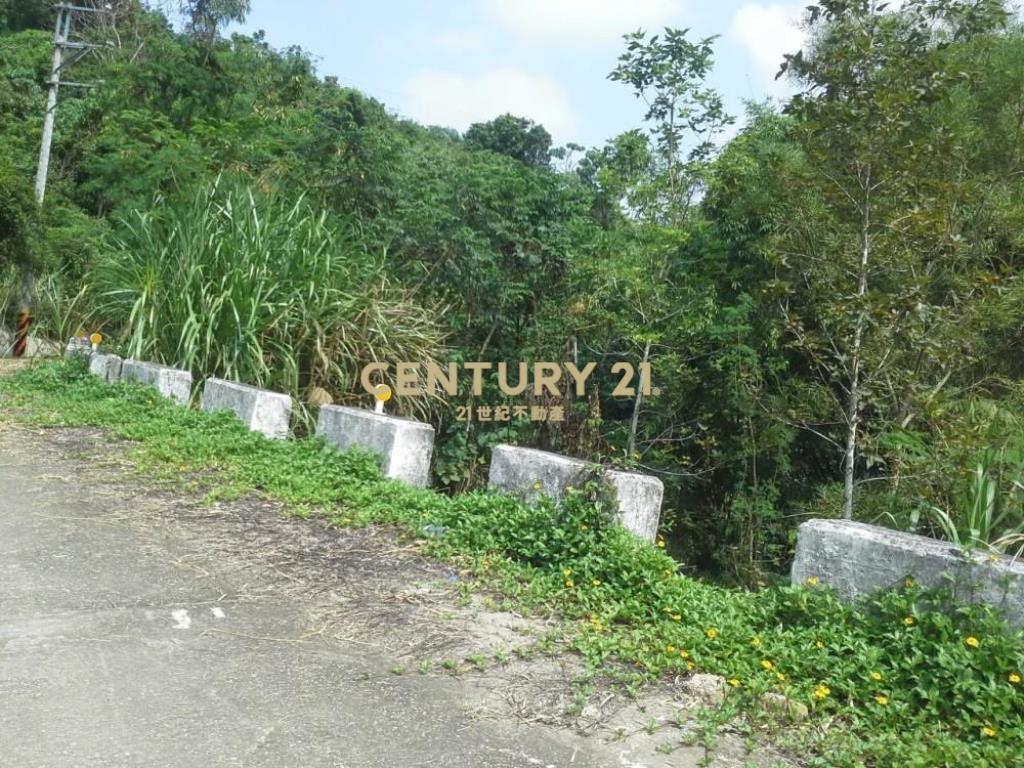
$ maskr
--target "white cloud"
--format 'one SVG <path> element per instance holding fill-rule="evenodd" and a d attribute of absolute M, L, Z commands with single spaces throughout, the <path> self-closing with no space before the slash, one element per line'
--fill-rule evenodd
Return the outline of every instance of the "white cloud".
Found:
<path fill-rule="evenodd" d="M 729 36 L 746 50 L 753 66 L 753 74 L 760 80 L 759 85 L 775 95 L 785 94 L 789 90 L 784 80 L 774 81 L 785 53 L 795 53 L 803 47 L 806 36 L 799 26 L 804 10 L 804 5 L 748 4 L 740 8 L 733 17 Z"/>
<path fill-rule="evenodd" d="M 614 39 L 641 27 L 647 29 L 666 25 L 678 17 L 683 8 L 683 0 L 484 0 L 485 13 L 510 31 L 525 38 L 550 38 L 587 40 Z"/>
<path fill-rule="evenodd" d="M 568 97 L 561 85 L 549 77 L 516 69 L 505 68 L 489 70 L 473 74 L 427 69 L 416 72 L 406 81 L 403 88 L 402 111 L 419 122 L 465 130 L 471 123 L 485 121 L 507 112 L 539 122 L 560 142 L 569 140 L 576 122 Z"/>

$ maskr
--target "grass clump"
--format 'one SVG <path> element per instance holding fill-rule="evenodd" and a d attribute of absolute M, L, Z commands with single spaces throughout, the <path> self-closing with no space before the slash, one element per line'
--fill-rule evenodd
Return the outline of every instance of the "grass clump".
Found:
<path fill-rule="evenodd" d="M 353 391 L 362 367 L 373 360 L 431 360 L 441 347 L 443 334 L 433 318 L 437 309 L 425 307 L 388 277 L 383 255 L 375 255 L 362 246 L 351 225 L 311 206 L 307 201 L 258 191 L 226 175 L 188 194 L 157 199 L 151 209 L 127 215 L 89 277 L 94 321 L 133 358 L 169 363 L 198 373 L 251 383 L 296 395 L 315 385 L 340 398 Z"/>
<path fill-rule="evenodd" d="M 250 432 L 228 416 L 179 409 L 148 389 L 126 385 L 108 386 L 66 363 L 33 367 L 0 381 L 0 394 L 12 419 L 36 425 L 98 426 L 135 443 L 133 458 L 142 465 L 183 471 L 216 469 L 215 482 L 238 493 L 256 490 L 304 510 L 317 509 L 341 524 L 392 523 L 423 539 L 429 553 L 467 566 L 521 608 L 564 617 L 564 640 L 596 669 L 631 665 L 637 680 L 701 670 L 723 675 L 729 682 L 729 699 L 763 723 L 769 720 L 761 701 L 765 693 L 779 693 L 808 707 L 809 719 L 786 730 L 787 742 L 826 757 L 808 757 L 811 766 L 1010 766 L 1024 753 L 1024 639 L 987 606 L 953 606 L 942 593 L 925 591 L 910 581 L 857 608 L 839 602 L 813 579 L 797 587 L 772 587 L 753 592 L 710 585 L 679 573 L 677 563 L 659 548 L 644 544 L 614 524 L 602 489 L 594 483 L 571 495 L 565 504 L 529 508 L 508 497 L 477 493 L 451 497 L 382 479 L 370 455 L 337 453 L 319 441 L 270 441 Z"/>

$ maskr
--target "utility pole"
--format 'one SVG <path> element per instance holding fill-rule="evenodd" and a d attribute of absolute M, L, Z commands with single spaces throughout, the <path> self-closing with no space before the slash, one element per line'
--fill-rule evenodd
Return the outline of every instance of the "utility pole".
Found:
<path fill-rule="evenodd" d="M 52 139 L 61 78 L 64 70 L 76 62 L 85 54 L 99 46 L 91 43 L 71 41 L 71 36 L 76 14 L 89 13 L 103 13 L 102 9 L 62 4 L 54 6 L 58 12 L 54 31 L 54 48 L 50 80 L 35 184 L 35 197 L 37 204 L 41 205 L 45 196 Z M 65 82 L 64 86 L 93 87 L 94 84 L 70 82 Z M 68 57 L 70 51 L 79 51 L 75 57 Z"/>
<path fill-rule="evenodd" d="M 108 9 L 103 9 L 65 4 L 58 4 L 54 35 L 54 49 L 35 184 L 35 200 L 38 206 L 42 205 L 45 195 L 58 97 L 63 72 L 89 52 L 100 46 L 83 41 L 73 41 L 71 37 L 76 14 L 103 13 Z M 22 276 L 21 303 L 17 319 L 15 341 L 12 350 L 13 357 L 23 357 L 27 351 L 29 334 L 32 318 L 31 308 L 34 285 L 34 271 L 29 261 Z M 65 86 L 90 88 L 94 84 L 63 81 Z"/>

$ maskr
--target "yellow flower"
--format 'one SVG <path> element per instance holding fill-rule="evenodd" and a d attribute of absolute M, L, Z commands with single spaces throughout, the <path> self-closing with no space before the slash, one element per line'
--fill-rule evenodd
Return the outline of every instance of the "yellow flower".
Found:
<path fill-rule="evenodd" d="M 982 735 L 988 737 L 992 737 L 996 736 L 997 732 L 995 729 L 990 726 L 983 726 L 981 730 Z"/>
<path fill-rule="evenodd" d="M 763 644 L 760 638 L 755 636 L 755 637 L 751 639 L 750 643 L 754 648 L 759 647 Z"/>
<path fill-rule="evenodd" d="M 881 694 L 875 696 L 875 702 L 881 706 L 886 706 L 889 702 L 888 696 Z"/>
<path fill-rule="evenodd" d="M 666 544 L 666 543 L 664 539 L 658 539 L 657 544 L 658 548 L 665 548 Z"/>
<path fill-rule="evenodd" d="M 822 641 L 818 640 L 815 642 L 815 646 L 817 649 L 821 649 L 825 648 L 825 644 Z"/>
<path fill-rule="evenodd" d="M 786 677 L 783 673 L 777 672 L 776 673 L 776 679 L 780 682 L 784 682 L 786 678 Z"/>
<path fill-rule="evenodd" d="M 908 578 L 905 580 L 905 584 L 906 588 L 912 588 L 915 584 L 914 580 L 912 578 Z"/>
<path fill-rule="evenodd" d="M 717 637 L 718 633 L 717 629 L 715 627 L 711 627 L 706 630 L 706 636 L 710 639 L 714 640 Z"/>
<path fill-rule="evenodd" d="M 535 481 L 532 486 L 533 490 L 540 490 L 542 487 L 542 483 L 541 485 L 540 481 Z"/>
<path fill-rule="evenodd" d="M 809 576 L 806 580 L 807 585 L 813 587 L 818 584 L 818 578 L 814 576 Z"/>
<path fill-rule="evenodd" d="M 968 636 L 964 641 L 966 645 L 972 648 L 978 648 L 980 644 L 979 640 L 973 636 Z"/>
<path fill-rule="evenodd" d="M 585 524 L 580 524 L 579 527 L 579 531 L 584 532 L 585 532 L 590 529 L 588 528 L 590 527 Z"/>
<path fill-rule="evenodd" d="M 566 567 L 562 569 L 563 575 L 566 577 L 570 577 L 573 572 L 571 568 Z"/>
<path fill-rule="evenodd" d="M 686 666 L 688 670 L 692 670 L 696 667 L 695 666 L 694 662 L 690 661 L 688 661 Z"/>
<path fill-rule="evenodd" d="M 823 684 L 819 684 L 813 691 L 815 697 L 820 700 L 824 699 L 829 696 L 831 692 L 829 688 Z"/>
<path fill-rule="evenodd" d="M 679 652 L 680 657 L 686 659 L 687 659 L 691 656 L 690 655 L 688 651 L 682 648 Z"/>
<path fill-rule="evenodd" d="M 882 680 L 882 675 L 880 672 L 874 671 L 870 674 L 871 679 L 877 682 Z"/>
<path fill-rule="evenodd" d="M 681 614 L 676 613 L 678 614 L 673 614 L 671 618 L 676 622 L 680 622 L 682 618 Z"/>
<path fill-rule="evenodd" d="M 668 645 L 666 649 L 667 653 L 672 654 L 676 653 L 676 649 L 674 645 Z"/>
<path fill-rule="evenodd" d="M 572 579 L 567 579 L 565 582 L 565 587 L 568 588 L 572 588 L 574 587 L 574 583 Z"/>
<path fill-rule="evenodd" d="M 903 624 L 909 627 L 915 625 L 916 621 L 912 616 L 908 616 L 903 619 Z"/>
<path fill-rule="evenodd" d="M 593 579 L 592 581 L 592 585 L 596 587 L 601 586 L 602 582 L 600 579 Z"/>
<path fill-rule="evenodd" d="M 1020 674 L 1016 673 L 1009 673 L 1008 679 L 1010 683 L 1016 685 L 1020 684 L 1022 679 Z"/>
<path fill-rule="evenodd" d="M 762 660 L 760 663 L 761 667 L 767 671 L 772 671 L 774 664 L 769 660 Z"/>
<path fill-rule="evenodd" d="M 740 685 L 740 680 L 736 678 L 732 678 L 728 680 L 728 684 L 733 687 L 739 687 Z"/>

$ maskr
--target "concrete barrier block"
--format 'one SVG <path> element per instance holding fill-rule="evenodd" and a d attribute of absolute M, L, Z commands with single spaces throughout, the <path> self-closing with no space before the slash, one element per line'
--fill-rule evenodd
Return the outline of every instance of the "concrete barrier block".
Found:
<path fill-rule="evenodd" d="M 91 343 L 87 337 L 71 337 L 68 341 L 64 349 L 64 355 L 69 358 L 74 357 L 78 357 L 89 358 L 93 352 Z"/>
<path fill-rule="evenodd" d="M 58 342 L 32 335 L 28 339 L 26 348 L 25 357 L 34 358 L 53 358 L 61 356 L 63 349 L 62 345 Z"/>
<path fill-rule="evenodd" d="M 292 400 L 288 395 L 260 389 L 239 383 L 213 378 L 209 378 L 205 383 L 201 400 L 201 408 L 206 411 L 230 410 L 250 429 L 273 439 L 283 439 L 288 436 L 292 409 Z"/>
<path fill-rule="evenodd" d="M 493 490 L 511 494 L 531 503 L 544 496 L 560 501 L 567 489 L 582 484 L 599 466 L 583 460 L 534 449 L 507 445 L 498 445 L 493 449 L 489 473 L 488 487 Z M 663 484 L 658 478 L 643 474 L 611 470 L 602 471 L 603 478 L 616 490 L 619 523 L 648 542 L 656 539 L 663 495 Z"/>
<path fill-rule="evenodd" d="M 39 357 L 60 357 L 63 348 L 60 344 L 31 334 L 27 341 L 24 357 L 28 358 Z M 16 333 L 6 330 L 0 330 L 0 357 L 12 357 L 16 338 Z"/>
<path fill-rule="evenodd" d="M 418 487 L 426 487 L 429 482 L 429 471 L 434 439 L 434 430 L 432 426 L 418 421 L 380 414 L 365 410 L 341 406 L 326 405 L 320 408 L 316 430 L 316 434 L 344 451 L 356 447 L 371 450 L 382 457 L 382 472 L 387 477 L 398 479 Z"/>
<path fill-rule="evenodd" d="M 908 576 L 924 587 L 952 587 L 955 600 L 985 603 L 1003 611 L 1011 624 L 1016 627 L 1024 626 L 1024 563 L 1004 556 L 993 556 L 986 552 L 966 553 L 948 542 L 851 521 L 815 519 L 804 523 L 799 527 L 795 557 L 791 572 L 791 583 L 800 585 L 813 576 L 820 584 L 829 585 L 843 600 L 852 601 L 882 589 L 899 586 Z"/>
<path fill-rule="evenodd" d="M 90 373 L 99 377 L 108 382 L 115 382 L 119 380 L 121 376 L 122 360 L 119 356 L 112 354 L 105 354 L 95 353 L 90 356 L 89 365 Z"/>
<path fill-rule="evenodd" d="M 188 405 L 191 395 L 192 377 L 191 372 L 154 363 L 138 361 L 129 359 L 123 361 L 121 369 L 121 378 L 125 381 L 134 381 L 154 386 L 160 394 L 182 405 Z"/>
<path fill-rule="evenodd" d="M 658 478 L 644 474 L 610 470 L 605 473 L 605 477 L 615 489 L 618 502 L 619 520 L 622 525 L 645 540 L 654 541 L 657 536 L 664 491 L 663 482 Z"/>

